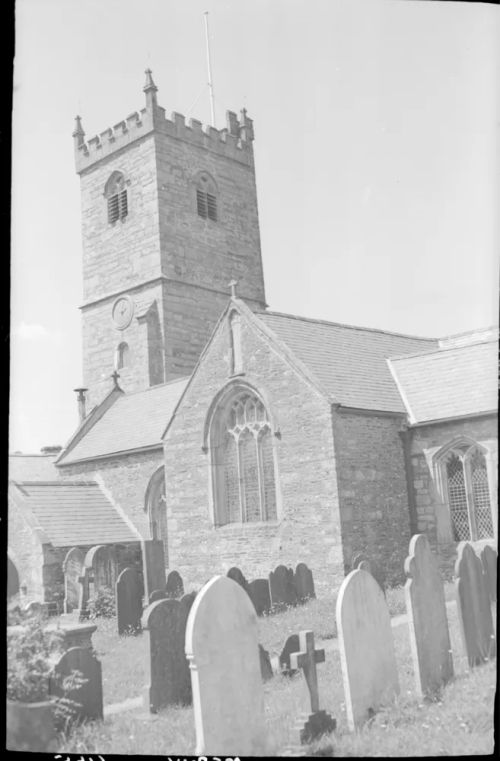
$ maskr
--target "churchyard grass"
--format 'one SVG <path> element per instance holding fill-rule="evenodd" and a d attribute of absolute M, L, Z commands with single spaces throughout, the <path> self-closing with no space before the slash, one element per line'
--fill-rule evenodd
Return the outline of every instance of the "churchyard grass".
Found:
<path fill-rule="evenodd" d="M 259 619 L 259 640 L 273 654 L 279 651 L 288 634 L 306 627 L 315 630 L 317 647 L 326 647 L 326 663 L 318 667 L 320 705 L 338 720 L 337 732 L 307 748 L 307 754 L 332 755 L 332 744 L 336 756 L 476 755 L 493 753 L 493 711 L 496 671 L 494 660 L 470 672 L 462 651 L 456 606 L 447 607 L 456 678 L 443 690 L 440 701 L 429 702 L 418 699 L 415 689 L 408 628 L 405 623 L 393 627 L 393 631 L 401 694 L 393 707 L 382 710 L 357 734 L 348 733 L 337 640 L 332 639 L 334 599 L 321 598 L 299 608 Z M 168 708 L 155 716 L 150 716 L 142 709 L 134 709 L 76 729 L 60 742 L 59 752 L 168 755 L 192 753 L 195 746 L 193 710 L 189 708 Z M 144 636 L 117 638 L 115 620 L 100 623 L 93 640 L 103 665 L 105 704 L 141 695 L 145 685 L 143 652 Z M 296 723 L 302 713 L 309 712 L 309 699 L 303 676 L 299 674 L 292 678 L 276 676 L 264 685 L 268 754 L 281 755 L 284 749 L 297 741 Z"/>

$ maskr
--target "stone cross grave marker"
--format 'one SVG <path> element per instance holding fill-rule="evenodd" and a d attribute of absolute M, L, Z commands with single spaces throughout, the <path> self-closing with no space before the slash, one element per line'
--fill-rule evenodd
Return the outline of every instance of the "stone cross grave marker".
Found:
<path fill-rule="evenodd" d="M 226 577 L 215 576 L 197 595 L 189 616 L 186 635 L 186 654 L 190 663 L 193 692 L 193 701 L 197 742 L 195 755 L 241 756 L 265 755 L 265 727 L 263 689 L 259 658 L 256 612 L 248 596 L 238 584 Z"/>
<path fill-rule="evenodd" d="M 89 649 L 84 647 L 73 647 L 65 652 L 54 667 L 53 672 L 49 680 L 49 692 L 51 696 L 68 698 L 76 704 L 70 709 L 73 722 L 88 719 L 103 719 L 103 699 L 101 663 Z M 84 683 L 66 692 L 62 680 L 70 675 L 75 671 L 80 672 L 79 677 L 84 679 Z"/>
<path fill-rule="evenodd" d="M 405 562 L 405 572 L 408 577 L 405 587 L 406 608 L 408 613 L 409 629 L 417 693 L 423 696 L 432 696 L 453 677 L 453 665 L 443 583 L 438 566 L 426 536 L 419 533 L 411 538 L 408 557 Z"/>
<path fill-rule="evenodd" d="M 146 603 L 149 601 L 151 594 L 154 590 L 164 590 L 166 587 L 166 579 L 164 549 L 163 540 L 142 540 L 141 547 L 143 569 L 144 589 L 144 599 Z"/>
<path fill-rule="evenodd" d="M 80 588 L 79 579 L 82 575 L 83 571 L 85 557 L 83 552 L 79 548 L 75 547 L 68 551 L 63 562 L 64 584 L 65 588 L 64 605 L 64 613 L 68 614 L 79 608 Z"/>
<path fill-rule="evenodd" d="M 192 697 L 189 666 L 184 652 L 186 625 L 193 598 L 189 595 L 180 600 L 164 599 L 152 603 L 143 613 L 142 626 L 149 634 L 146 649 L 146 657 L 149 676 L 149 685 L 145 688 L 144 699 L 145 708 L 152 713 L 156 713 L 163 708 L 170 705 L 187 705 L 191 703 Z"/>
<path fill-rule="evenodd" d="M 458 612 L 463 643 L 470 667 L 475 666 L 495 656 L 496 648 L 488 589 L 481 562 L 470 544 L 464 541 L 458 545 L 457 556 L 455 567 L 455 586 Z"/>
<path fill-rule="evenodd" d="M 172 570 L 168 575 L 166 583 L 166 587 L 167 597 L 171 599 L 179 599 L 183 596 L 184 592 L 184 588 L 183 581 L 181 576 L 176 570 Z"/>
<path fill-rule="evenodd" d="M 118 634 L 121 635 L 128 633 L 137 633 L 141 630 L 142 602 L 143 585 L 142 580 L 137 570 L 132 567 L 128 567 L 121 572 L 116 582 L 115 588 Z"/>
<path fill-rule="evenodd" d="M 314 633 L 308 630 L 299 633 L 300 651 L 290 654 L 290 661 L 292 669 L 302 669 L 310 695 L 311 707 L 311 712 L 300 729 L 300 742 L 304 744 L 309 743 L 327 733 L 334 731 L 336 727 L 336 721 L 325 711 L 319 709 L 319 695 L 316 664 L 325 662 L 325 649 L 315 650 L 314 643 Z"/>
<path fill-rule="evenodd" d="M 480 555 L 489 596 L 491 602 L 496 602 L 497 598 L 497 552 L 489 545 L 485 545 L 482 549 Z"/>
<path fill-rule="evenodd" d="M 271 607 L 271 603 L 269 583 L 269 579 L 257 579 L 249 582 L 249 594 L 251 598 L 258 616 L 267 615 L 270 611 Z"/>
<path fill-rule="evenodd" d="M 298 601 L 302 603 L 311 598 L 316 598 L 312 572 L 305 563 L 299 563 L 296 568 L 294 576 L 294 583 Z"/>
<path fill-rule="evenodd" d="M 296 605 L 297 601 L 297 593 L 295 587 L 293 570 L 280 564 L 276 569 L 269 574 L 269 583 L 271 602 L 272 608 L 279 610 L 281 608 Z"/>
<path fill-rule="evenodd" d="M 382 590 L 376 580 L 366 571 L 356 569 L 348 574 L 341 586 L 337 600 L 336 609 L 337 628 L 348 723 L 352 731 L 377 711 L 380 706 L 390 703 L 399 692 L 399 685 L 390 618 L 389 613 Z"/>
<path fill-rule="evenodd" d="M 286 640 L 279 657 L 279 665 L 281 674 L 285 676 L 294 676 L 297 672 L 297 668 L 292 668 L 290 658 L 291 654 L 297 652 L 300 648 L 299 634 L 292 634 Z"/>

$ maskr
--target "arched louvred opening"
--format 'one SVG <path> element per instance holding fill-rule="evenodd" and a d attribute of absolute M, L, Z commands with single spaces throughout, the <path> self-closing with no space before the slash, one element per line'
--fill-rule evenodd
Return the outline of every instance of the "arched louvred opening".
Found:
<path fill-rule="evenodd" d="M 104 195 L 107 200 L 107 205 L 108 223 L 113 224 L 119 220 L 124 220 L 128 214 L 128 199 L 126 185 L 124 175 L 120 172 L 115 171 L 109 178 L 105 187 Z"/>
<path fill-rule="evenodd" d="M 213 179 L 207 172 L 201 172 L 198 176 L 196 182 L 196 205 L 198 216 L 216 222 L 218 221 L 218 212 L 217 189 Z"/>

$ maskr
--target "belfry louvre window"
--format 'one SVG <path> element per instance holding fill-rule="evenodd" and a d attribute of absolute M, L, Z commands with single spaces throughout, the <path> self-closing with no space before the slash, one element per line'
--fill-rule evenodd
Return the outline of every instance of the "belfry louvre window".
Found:
<path fill-rule="evenodd" d="M 199 216 L 205 219 L 209 219 L 215 222 L 217 221 L 217 199 L 215 185 L 209 176 L 203 173 L 198 179 L 196 191 L 196 196 L 197 212 Z"/>
<path fill-rule="evenodd" d="M 464 444 L 453 449 L 447 456 L 443 464 L 452 528 L 453 539 L 457 541 L 468 540 L 474 540 L 493 537 L 493 529 L 492 512 L 486 460 L 484 452 L 476 445 Z"/>
<path fill-rule="evenodd" d="M 123 220 L 128 214 L 128 199 L 124 176 L 118 172 L 114 172 L 108 180 L 105 190 L 105 196 L 107 200 L 108 223 L 113 224 L 119 220 Z"/>
<path fill-rule="evenodd" d="M 274 459 L 271 427 L 264 405 L 256 396 L 248 392 L 243 392 L 234 397 L 218 414 L 216 441 L 213 441 L 213 461 L 215 477 L 215 520 L 217 525 L 272 520 L 277 518 Z"/>

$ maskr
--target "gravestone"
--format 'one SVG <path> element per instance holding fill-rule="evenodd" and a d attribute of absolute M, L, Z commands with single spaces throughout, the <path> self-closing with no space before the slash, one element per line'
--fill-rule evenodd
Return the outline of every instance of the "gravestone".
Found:
<path fill-rule="evenodd" d="M 259 660 L 256 612 L 248 596 L 238 584 L 226 577 L 216 576 L 197 595 L 189 616 L 186 635 L 186 654 L 190 662 L 196 734 L 197 740 L 195 755 L 242 756 L 263 756 L 265 749 L 265 725 L 263 688 Z"/>
<path fill-rule="evenodd" d="M 348 723 L 351 730 L 359 726 L 382 706 L 390 703 L 399 692 L 399 685 L 389 613 L 382 590 L 374 578 L 365 571 L 357 569 L 350 572 L 341 585 L 337 601 L 336 610 L 339 650 L 341 662 Z"/>
<path fill-rule="evenodd" d="M 259 654 L 261 674 L 263 681 L 267 681 L 273 677 L 273 671 L 270 658 L 269 652 L 259 643 Z"/>
<path fill-rule="evenodd" d="M 183 596 L 184 592 L 184 587 L 182 578 L 176 570 L 172 570 L 168 575 L 166 583 L 166 589 L 167 597 L 171 599 L 179 599 Z"/>
<path fill-rule="evenodd" d="M 66 651 L 58 661 L 49 680 L 49 692 L 52 697 L 66 697 L 78 704 L 71 709 L 72 720 L 77 721 L 88 719 L 103 719 L 103 700 L 101 663 L 88 648 L 73 647 Z M 74 670 L 80 672 L 80 677 L 87 681 L 73 689 L 66 692 L 60 680 L 71 675 Z"/>
<path fill-rule="evenodd" d="M 79 607 L 80 587 L 79 579 L 82 575 L 84 566 L 85 555 L 79 548 L 75 547 L 68 551 L 63 562 L 64 584 L 65 588 L 64 605 L 64 613 L 68 614 Z"/>
<path fill-rule="evenodd" d="M 480 556 L 489 596 L 491 602 L 496 602 L 497 598 L 497 552 L 489 545 L 485 545 L 481 551 Z"/>
<path fill-rule="evenodd" d="M 113 545 L 99 545 L 90 549 L 85 556 L 84 568 L 89 570 L 89 580 L 90 584 L 89 591 L 90 596 L 94 596 L 98 591 L 104 588 L 108 588 L 114 590 L 116 581 L 118 574 L 118 567 L 116 551 Z"/>
<path fill-rule="evenodd" d="M 18 594 L 20 589 L 19 574 L 16 566 L 13 560 L 8 555 L 7 582 L 7 594 L 8 598 L 9 598 Z"/>
<path fill-rule="evenodd" d="M 293 569 L 287 568 L 283 565 L 279 565 L 276 569 L 269 574 L 269 583 L 271 602 L 272 608 L 277 610 L 298 604 L 297 603 L 297 593 L 295 587 Z"/>
<path fill-rule="evenodd" d="M 249 586 L 247 581 L 245 577 L 240 569 L 236 567 L 231 567 L 227 573 L 227 577 L 231 579 L 237 583 L 249 594 Z"/>
<path fill-rule="evenodd" d="M 417 693 L 421 696 L 432 696 L 453 677 L 453 665 L 443 583 L 436 560 L 431 550 L 427 537 L 421 533 L 411 538 L 408 557 L 405 562 L 405 572 L 408 577 L 405 586 L 406 607 L 408 612 L 409 630 Z"/>
<path fill-rule="evenodd" d="M 162 599 L 167 599 L 167 594 L 166 590 L 156 590 L 152 591 L 149 597 L 149 604 L 153 604 L 152 603 Z"/>
<path fill-rule="evenodd" d="M 290 655 L 295 652 L 299 651 L 300 647 L 299 636 L 298 634 L 292 634 L 287 639 L 279 656 L 279 660 L 280 672 L 285 676 L 292 676 L 298 673 L 297 669 L 292 668 L 290 659 Z"/>
<path fill-rule="evenodd" d="M 162 540 L 153 540 L 143 540 L 141 543 L 141 548 L 143 568 L 144 598 L 148 602 L 151 594 L 154 590 L 164 590 L 166 587 L 166 574 L 165 569 L 164 546 Z"/>
<path fill-rule="evenodd" d="M 269 579 L 257 579 L 250 582 L 248 586 L 249 587 L 248 592 L 254 605 L 256 612 L 258 616 L 267 615 L 270 611 L 271 607 L 271 603 L 269 583 Z"/>
<path fill-rule="evenodd" d="M 116 610 L 118 630 L 118 634 L 122 635 L 126 633 L 135 633 L 139 632 L 141 628 L 142 604 L 142 598 L 143 586 L 141 577 L 136 569 L 130 567 L 123 570 L 120 574 L 116 582 Z"/>
<path fill-rule="evenodd" d="M 153 714 L 170 705 L 187 705 L 191 703 L 192 697 L 189 667 L 184 650 L 187 618 L 192 604 L 192 597 L 186 596 L 180 600 L 164 599 L 154 602 L 145 610 L 142 620 L 142 626 L 148 633 L 146 656 L 150 684 L 146 687 L 144 697 L 145 708 Z"/>
<path fill-rule="evenodd" d="M 300 652 L 291 653 L 290 660 L 293 669 L 302 669 L 310 695 L 311 712 L 299 726 L 299 738 L 301 744 L 306 744 L 318 739 L 323 735 L 334 731 L 336 727 L 336 720 L 324 710 L 320 710 L 319 703 L 319 695 L 316 664 L 325 662 L 325 650 L 315 650 L 314 643 L 314 635 L 312 631 L 308 630 L 299 633 Z"/>
<path fill-rule="evenodd" d="M 478 557 L 469 543 L 464 541 L 458 545 L 455 569 L 455 583 L 457 606 L 463 643 L 470 667 L 475 666 L 495 656 L 496 648 L 488 589 L 481 561 Z"/>
<path fill-rule="evenodd" d="M 294 582 L 298 600 L 304 602 L 309 599 L 316 597 L 312 572 L 305 563 L 299 563 L 296 568 L 294 576 Z"/>

